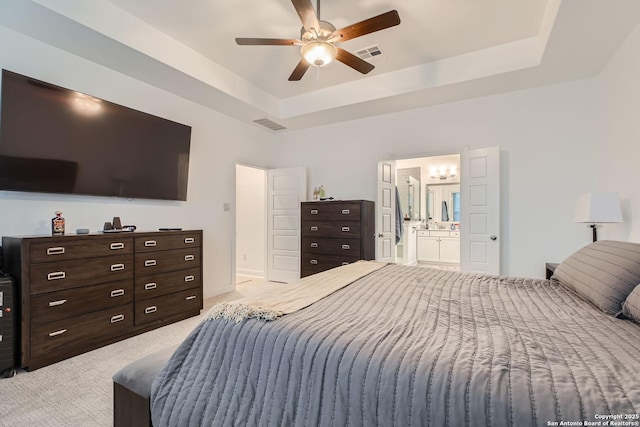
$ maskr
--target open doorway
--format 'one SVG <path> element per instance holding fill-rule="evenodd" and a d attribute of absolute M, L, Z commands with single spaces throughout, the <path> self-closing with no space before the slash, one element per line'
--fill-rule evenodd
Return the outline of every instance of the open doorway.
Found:
<path fill-rule="evenodd" d="M 267 216 L 266 209 L 266 183 L 267 171 L 263 169 L 254 167 L 236 164 L 236 240 L 235 249 L 236 267 L 236 285 L 254 280 L 264 280 L 266 276 L 266 247 L 267 225 L 266 220 Z"/>
<path fill-rule="evenodd" d="M 397 239 L 395 256 L 397 264 L 420 265 L 451 270 L 460 270 L 461 187 L 460 182 L 460 154 L 452 154 L 408 159 L 396 160 L 396 181 L 399 212 L 402 216 L 401 238 Z"/>

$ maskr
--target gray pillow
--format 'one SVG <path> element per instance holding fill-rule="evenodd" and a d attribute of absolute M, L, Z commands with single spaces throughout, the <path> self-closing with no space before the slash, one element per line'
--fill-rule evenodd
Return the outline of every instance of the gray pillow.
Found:
<path fill-rule="evenodd" d="M 563 285 L 571 289 L 598 307 L 604 312 L 611 315 L 620 315 L 622 308 L 622 304 L 632 291 L 640 282 L 640 244 L 615 241 L 598 241 L 581 248 L 560 264 L 556 269 L 552 278 L 557 280 Z"/>
<path fill-rule="evenodd" d="M 622 309 L 624 316 L 639 323 L 640 323 L 640 285 L 635 287 L 635 288 L 627 298 L 623 304 Z"/>

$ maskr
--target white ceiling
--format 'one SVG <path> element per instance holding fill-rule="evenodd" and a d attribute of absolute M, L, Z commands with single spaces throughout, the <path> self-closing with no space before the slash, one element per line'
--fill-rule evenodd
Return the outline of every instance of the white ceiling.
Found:
<path fill-rule="evenodd" d="M 340 63 L 333 63 L 317 72 L 311 67 L 299 83 L 286 80 L 300 59 L 299 48 L 286 46 L 237 46 L 234 37 L 299 38 L 301 24 L 290 0 L 90 0 L 3 0 L 0 5 L 0 24 L 167 90 L 246 122 L 266 117 L 290 129 L 297 129 L 565 81 L 596 76 L 640 19 L 640 0 L 412 0 L 394 2 L 387 0 L 321 1 L 321 17 L 339 28 L 394 9 L 399 12 L 401 25 L 344 42 L 341 47 L 352 52 L 377 44 L 384 54 L 369 60 L 376 68 L 365 76 Z"/>

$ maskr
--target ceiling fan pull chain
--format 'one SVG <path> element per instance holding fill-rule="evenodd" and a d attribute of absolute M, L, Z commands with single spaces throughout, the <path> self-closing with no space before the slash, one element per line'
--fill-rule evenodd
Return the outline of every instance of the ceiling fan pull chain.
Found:
<path fill-rule="evenodd" d="M 316 67 L 317 72 L 316 75 L 317 75 L 316 80 L 316 84 L 318 84 L 319 86 L 320 80 L 320 67 Z"/>

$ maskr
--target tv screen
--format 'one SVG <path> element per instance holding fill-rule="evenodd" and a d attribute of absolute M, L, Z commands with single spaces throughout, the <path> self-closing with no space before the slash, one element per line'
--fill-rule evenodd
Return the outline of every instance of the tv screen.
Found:
<path fill-rule="evenodd" d="M 15 73 L 3 69 L 2 77 L 0 113 L 0 190 L 75 194 L 186 201 L 191 127 Z"/>

